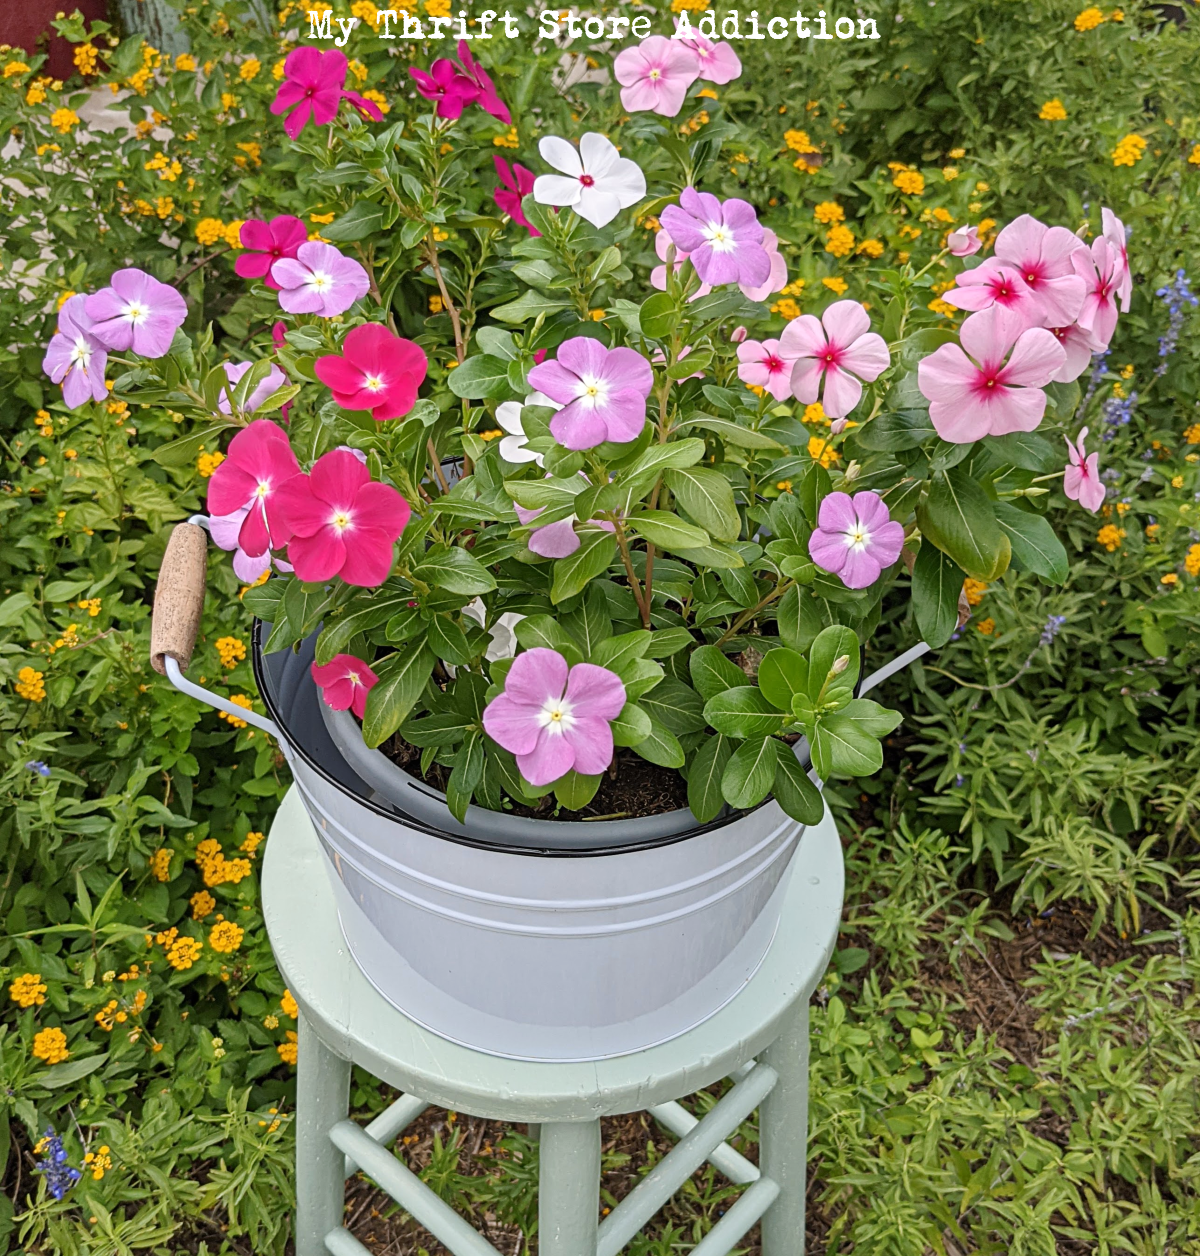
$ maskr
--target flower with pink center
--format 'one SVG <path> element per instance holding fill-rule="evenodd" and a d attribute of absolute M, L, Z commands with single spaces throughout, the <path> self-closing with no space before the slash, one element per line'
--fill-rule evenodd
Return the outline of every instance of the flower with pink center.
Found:
<path fill-rule="evenodd" d="M 960 329 L 961 344 L 945 343 L 918 364 L 918 387 L 930 403 L 930 418 L 939 436 L 950 443 L 970 443 L 986 437 L 1036 429 L 1045 413 L 1046 395 L 1042 389 L 1064 366 L 1065 352 L 1054 335 L 1045 328 L 1028 328 L 1021 316 L 997 305 L 970 316 Z"/>
<path fill-rule="evenodd" d="M 737 353 L 739 362 L 738 377 L 744 383 L 767 390 L 778 401 L 785 401 L 791 394 L 791 377 L 796 358 L 785 351 L 779 340 L 769 339 L 764 341 L 744 340 L 738 344 Z"/>
<path fill-rule="evenodd" d="M 867 588 L 878 580 L 884 568 L 891 566 L 899 558 L 904 542 L 904 529 L 900 524 L 891 520 L 887 505 L 879 495 L 863 490 L 851 496 L 843 492 L 831 492 L 822 499 L 818 514 L 818 524 L 808 541 L 810 557 L 817 566 L 838 576 L 847 587 L 853 589 Z"/>
<path fill-rule="evenodd" d="M 632 159 L 622 158 L 613 143 L 600 133 L 590 132 L 583 135 L 578 150 L 562 137 L 546 136 L 539 141 L 539 153 L 546 162 L 561 174 L 539 176 L 534 180 L 533 195 L 538 204 L 573 208 L 578 215 L 597 227 L 604 227 L 622 210 L 636 204 L 646 193 L 645 176 Z"/>
<path fill-rule="evenodd" d="M 56 331 L 47 347 L 42 366 L 52 381 L 62 385 L 64 402 L 74 410 L 90 400 L 103 401 L 107 396 L 105 377 L 107 354 L 105 347 L 91 332 L 93 323 L 86 311 L 87 295 L 78 293 L 68 298 L 59 311 Z"/>
<path fill-rule="evenodd" d="M 694 50 L 680 41 L 653 34 L 635 47 L 625 48 L 614 60 L 614 75 L 622 87 L 620 95 L 623 107 L 630 112 L 652 111 L 667 117 L 674 117 L 681 109 L 689 88 L 699 75 L 699 59 Z"/>
<path fill-rule="evenodd" d="M 322 692 L 322 700 L 333 710 L 349 710 L 361 720 L 364 716 L 367 695 L 378 681 L 378 677 L 366 663 L 351 654 L 337 654 L 328 664 L 321 666 L 314 661 L 309 670 L 312 678 Z"/>
<path fill-rule="evenodd" d="M 295 139 L 311 118 L 314 125 L 323 126 L 332 122 L 343 99 L 347 99 L 360 113 L 379 122 L 383 117 L 377 105 L 357 93 L 344 88 L 348 66 L 347 58 L 338 48 L 322 52 L 313 47 L 299 47 L 289 53 L 284 63 L 284 76 L 270 110 L 275 115 L 288 114 L 283 126 L 289 138 Z"/>
<path fill-rule="evenodd" d="M 646 400 L 654 384 L 651 365 L 636 351 L 623 347 L 609 349 L 591 337 L 575 337 L 560 344 L 555 361 L 547 361 L 529 370 L 528 384 L 562 406 L 550 423 L 551 435 L 568 450 L 587 450 L 607 441 L 622 443 L 635 439 L 641 432 L 646 418 Z"/>
<path fill-rule="evenodd" d="M 1068 449 L 1068 461 L 1064 471 L 1063 489 L 1067 497 L 1078 502 L 1091 513 L 1095 513 L 1105 501 L 1106 489 L 1099 476 L 1099 453 L 1086 454 L 1085 443 L 1089 429 L 1083 426 L 1075 443 L 1064 436 Z"/>
<path fill-rule="evenodd" d="M 244 251 L 239 254 L 235 262 L 235 272 L 242 278 L 261 278 L 269 289 L 278 290 L 280 286 L 271 275 L 271 266 L 282 258 L 295 258 L 299 247 L 307 242 L 307 231 L 303 220 L 290 215 L 279 215 L 267 222 L 259 220 L 246 220 L 240 228 L 240 242 Z"/>
<path fill-rule="evenodd" d="M 287 377 L 279 368 L 272 365 L 266 378 L 259 383 L 242 407 L 245 412 L 251 413 L 264 403 L 270 395 L 287 384 Z M 224 414 L 232 414 L 229 396 L 234 387 L 255 363 L 249 362 L 235 363 L 223 362 L 223 366 L 229 385 L 228 392 L 223 388 L 218 403 L 218 410 Z"/>
<path fill-rule="evenodd" d="M 527 220 L 522 209 L 522 198 L 532 192 L 535 181 L 533 173 L 521 164 L 514 162 L 511 168 L 506 160 L 494 155 L 495 168 L 502 185 L 493 191 L 493 198 L 498 207 L 514 222 L 526 228 L 531 236 L 538 237 L 542 234 Z"/>
<path fill-rule="evenodd" d="M 428 72 L 411 65 L 408 71 L 416 86 L 418 93 L 427 100 L 436 102 L 436 113 L 438 117 L 450 120 L 459 118 L 466 107 L 479 97 L 479 89 L 452 60 L 438 59 L 431 66 Z"/>
<path fill-rule="evenodd" d="M 723 42 L 714 42 L 701 34 L 694 32 L 678 41 L 693 51 L 698 59 L 698 78 L 720 85 L 726 84 L 741 76 L 742 65 L 731 44 Z"/>
<path fill-rule="evenodd" d="M 207 505 L 211 516 L 228 516 L 244 508 L 246 512 L 238 526 L 237 544 L 249 557 L 258 558 L 269 549 L 279 550 L 289 542 L 290 530 L 281 514 L 279 494 L 284 485 L 301 473 L 284 431 L 270 420 L 255 420 L 233 437 L 224 459 L 214 471 L 208 485 Z"/>
<path fill-rule="evenodd" d="M 383 583 L 391 572 L 395 544 L 412 514 L 408 503 L 394 487 L 371 480 L 366 466 L 349 450 L 337 448 L 319 457 L 310 474 L 294 477 L 280 491 L 280 510 L 293 534 L 287 552 L 299 580 L 306 582 L 325 582 L 336 576 L 352 586 L 375 587 Z"/>
<path fill-rule="evenodd" d="M 1120 301 L 1121 312 L 1129 312 L 1132 287 L 1132 276 L 1128 260 L 1127 243 L 1127 230 L 1121 220 L 1109 208 L 1102 208 L 1102 235 L 1116 255 L 1115 275 L 1117 296 Z"/>
<path fill-rule="evenodd" d="M 513 121 L 510 110 L 500 97 L 491 77 L 473 57 L 468 44 L 465 40 L 460 40 L 457 48 L 459 65 L 467 79 L 476 87 L 478 94 L 474 102 L 486 112 L 507 126 Z"/>
<path fill-rule="evenodd" d="M 739 284 L 741 291 L 749 300 L 764 301 L 770 295 L 781 290 L 787 284 L 787 272 L 786 263 L 778 247 L 778 238 L 772 230 L 764 228 L 762 245 L 768 256 L 770 271 L 767 280 L 761 285 Z M 656 255 L 665 263 L 671 246 L 675 243 L 666 228 L 660 227 L 655 238 Z M 653 268 L 650 279 L 652 286 L 661 291 L 666 289 L 666 264 Z M 690 255 L 676 245 L 674 270 L 677 274 Z M 703 283 L 688 299 L 694 301 L 712 291 L 712 284 Z"/>
<path fill-rule="evenodd" d="M 771 279 L 772 263 L 763 244 L 765 231 L 759 223 L 753 206 L 741 199 L 731 198 L 722 203 L 711 193 L 700 193 L 689 186 L 681 193 L 678 206 L 669 206 L 662 211 L 659 221 L 678 247 L 686 252 L 702 282 L 711 285 L 734 283 L 756 286 L 765 284 Z"/>
<path fill-rule="evenodd" d="M 972 255 L 982 248 L 983 244 L 978 235 L 978 228 L 972 225 L 956 229 L 946 236 L 946 247 L 951 254 L 956 257 L 964 257 Z"/>
<path fill-rule="evenodd" d="M 310 241 L 298 247 L 296 258 L 283 258 L 273 264 L 270 274 L 280 287 L 279 300 L 281 308 L 290 313 L 314 313 L 324 317 L 332 317 L 343 313 L 368 292 L 370 285 L 368 274 L 359 262 L 344 256 L 332 245 L 319 241 Z"/>
<path fill-rule="evenodd" d="M 1119 255 L 1104 236 L 1094 239 L 1090 248 L 1081 248 L 1074 255 L 1075 269 L 1086 285 L 1086 295 L 1076 321 L 1081 329 L 1090 333 L 1098 348 L 1107 348 L 1115 331 L 1118 318 L 1117 296 L 1119 291 L 1121 263 Z"/>
<path fill-rule="evenodd" d="M 1038 321 L 1039 326 L 1065 326 L 1077 318 L 1085 296 L 1085 285 L 1075 271 L 1072 261 L 1073 252 L 1086 246 L 1066 227 L 1049 227 L 1025 213 L 1004 228 L 996 238 L 994 250 L 995 261 L 1013 266 L 1041 304 L 1042 316 Z"/>
<path fill-rule="evenodd" d="M 122 351 L 130 350 L 146 358 L 160 358 L 168 352 L 176 331 L 181 327 L 187 316 L 187 306 L 182 296 L 172 287 L 159 281 L 140 269 L 128 268 L 113 272 L 109 286 L 86 298 L 85 310 L 92 323 L 88 333 L 109 350 Z"/>
<path fill-rule="evenodd" d="M 956 308 L 973 312 L 999 305 L 1019 315 L 1028 327 L 1042 324 L 1043 305 L 1015 268 L 991 260 L 956 276 L 956 286 L 942 293 L 942 299 Z"/>
<path fill-rule="evenodd" d="M 1054 382 L 1073 382 L 1089 367 L 1094 353 L 1107 347 L 1098 343 L 1090 332 L 1083 330 L 1077 323 L 1061 328 L 1048 328 L 1058 341 L 1064 350 L 1065 356 L 1064 364 L 1053 377 Z"/>
<path fill-rule="evenodd" d="M 582 775 L 598 775 L 610 766 L 614 751 L 611 724 L 626 703 L 626 690 L 620 678 L 609 669 L 584 662 L 569 668 L 567 660 L 556 651 L 540 646 L 517 655 L 505 678 L 504 691 L 483 709 L 483 728 L 492 739 L 515 755 L 523 778 L 536 788 L 553 783 L 573 769 Z"/>
<path fill-rule="evenodd" d="M 890 355 L 882 336 L 870 331 L 870 319 L 861 303 L 849 299 L 832 303 L 821 316 L 803 315 L 789 322 L 779 338 L 781 356 L 792 358 L 794 363 L 791 379 L 792 396 L 807 405 L 821 400 L 825 415 L 831 418 L 840 418 L 850 414 L 862 396 L 862 382 L 873 382 L 890 364 Z"/>
<path fill-rule="evenodd" d="M 342 356 L 328 355 L 316 359 L 314 372 L 330 389 L 340 408 L 353 411 L 368 410 L 377 422 L 403 417 L 411 411 L 427 371 L 427 356 L 414 342 L 396 336 L 383 324 L 369 323 L 352 329 L 342 342 Z"/>

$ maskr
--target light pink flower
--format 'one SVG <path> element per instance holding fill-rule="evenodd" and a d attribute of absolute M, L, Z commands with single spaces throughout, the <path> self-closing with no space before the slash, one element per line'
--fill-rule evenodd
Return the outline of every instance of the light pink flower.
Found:
<path fill-rule="evenodd" d="M 238 527 L 237 544 L 250 558 L 260 557 L 269 549 L 281 549 L 289 540 L 291 533 L 279 510 L 279 492 L 288 481 L 301 473 L 285 433 L 273 422 L 263 419 L 254 421 L 233 436 L 224 459 L 213 473 L 208 486 L 208 508 L 212 516 L 228 516 L 244 508 L 246 512 Z"/>
<path fill-rule="evenodd" d="M 1075 270 L 1086 283 L 1086 295 L 1076 321 L 1081 329 L 1090 333 L 1097 348 L 1106 349 L 1115 331 L 1118 317 L 1117 298 L 1121 275 L 1121 258 L 1115 249 L 1104 236 L 1094 239 L 1090 249 L 1080 248 L 1074 255 Z"/>
<path fill-rule="evenodd" d="M 395 544 L 412 514 L 408 502 L 392 486 L 371 481 L 369 471 L 352 452 L 340 448 L 329 451 L 316 461 L 309 476 L 298 475 L 281 488 L 279 507 L 293 535 L 287 553 L 299 579 L 305 582 L 324 582 L 338 575 L 345 583 L 361 587 L 374 587 L 383 583 L 391 572 Z"/>
<path fill-rule="evenodd" d="M 90 400 L 103 401 L 107 396 L 105 377 L 107 353 L 102 343 L 91 334 L 92 320 L 86 313 L 86 294 L 77 294 L 68 298 L 59 311 L 57 328 L 47 348 L 43 361 L 43 369 L 53 382 L 62 384 L 64 402 L 74 410 Z"/>
<path fill-rule="evenodd" d="M 1083 303 L 1086 288 L 1072 265 L 1072 253 L 1085 246 L 1069 229 L 1059 226 L 1049 227 L 1026 213 L 1003 228 L 995 240 L 994 260 L 1013 266 L 1041 303 L 1042 316 L 1038 321 L 1040 326 L 1064 326 L 1076 320 Z"/>
<path fill-rule="evenodd" d="M 114 271 L 109 286 L 86 298 L 85 310 L 92 323 L 89 334 L 110 350 L 123 351 L 130 350 L 146 358 L 160 358 L 168 352 L 175 333 L 187 318 L 187 307 L 183 297 L 171 287 L 139 269 L 129 268 Z"/>
<path fill-rule="evenodd" d="M 700 63 L 696 52 L 682 42 L 653 34 L 635 47 L 625 48 L 614 60 L 614 75 L 622 87 L 620 95 L 623 108 L 631 112 L 653 111 L 667 117 L 674 117 L 682 108 L 688 89 L 699 75 Z"/>
<path fill-rule="evenodd" d="M 621 157 L 617 149 L 606 136 L 589 131 L 582 136 L 578 150 L 564 138 L 546 135 L 539 142 L 539 153 L 546 162 L 561 174 L 537 176 L 533 185 L 533 195 L 538 204 L 573 208 L 578 215 L 597 227 L 604 227 L 622 210 L 636 204 L 646 193 L 645 177 L 639 166 L 630 159 Z"/>
<path fill-rule="evenodd" d="M 1034 430 L 1043 418 L 1047 397 L 1042 389 L 1063 367 L 1066 353 L 1053 334 L 1045 328 L 1028 328 L 1020 316 L 997 305 L 968 317 L 960 330 L 961 345 L 945 343 L 918 364 L 918 387 L 930 403 L 930 417 L 939 436 L 952 443 L 970 443 L 987 436 Z"/>
<path fill-rule="evenodd" d="M 975 312 L 998 305 L 1019 315 L 1027 326 L 1041 326 L 1043 314 L 1042 303 L 1013 267 L 989 260 L 956 276 L 956 286 L 942 293 L 943 300 L 959 309 Z"/>
<path fill-rule="evenodd" d="M 1090 333 L 1082 329 L 1077 322 L 1063 328 L 1048 328 L 1065 351 L 1065 363 L 1053 377 L 1054 382 L 1073 382 L 1089 367 L 1094 353 L 1105 347 L 1099 344 Z"/>
<path fill-rule="evenodd" d="M 730 339 L 733 344 L 741 344 L 747 339 L 748 333 L 748 329 L 743 325 L 738 325 L 730 334 Z"/>
<path fill-rule="evenodd" d="M 247 400 L 243 408 L 247 412 L 253 412 L 273 393 L 287 384 L 287 377 L 279 368 L 272 365 L 268 374 L 259 384 Z M 233 391 L 234 387 L 254 364 L 250 362 L 235 363 L 223 362 L 223 367 L 229 382 L 229 392 Z M 231 403 L 225 390 L 223 388 L 218 404 L 219 411 L 224 414 L 231 414 Z"/>
<path fill-rule="evenodd" d="M 540 556 L 555 559 L 566 557 L 580 548 L 581 542 L 575 531 L 576 516 L 572 515 L 567 518 L 534 529 L 528 539 L 529 550 Z M 522 525 L 529 525 L 543 512 L 543 508 L 527 509 L 514 502 L 514 509 Z M 610 532 L 615 532 L 615 525 L 607 521 L 596 519 L 589 521 L 589 525 Z"/>
<path fill-rule="evenodd" d="M 662 227 L 669 232 L 672 241 L 687 254 L 702 282 L 713 286 L 728 283 L 760 286 L 770 282 L 772 263 L 763 245 L 764 231 L 751 204 L 738 198 L 731 198 L 723 202 L 710 193 L 701 193 L 688 186 L 681 193 L 678 206 L 668 206 L 659 214 Z"/>
<path fill-rule="evenodd" d="M 250 556 L 238 543 L 241 526 L 249 512 L 249 507 L 242 507 L 226 515 L 212 515 L 207 518 L 207 528 L 214 543 L 221 549 L 234 552 L 232 567 L 238 579 L 248 584 L 255 584 L 274 565 L 279 571 L 291 572 L 291 566 L 275 556 L 269 547 L 257 556 Z"/>
<path fill-rule="evenodd" d="M 1085 452 L 1085 442 L 1089 428 L 1083 427 L 1074 444 L 1064 436 L 1068 449 L 1068 461 L 1064 471 L 1064 491 L 1067 497 L 1078 502 L 1091 513 L 1095 513 L 1104 502 L 1107 490 L 1100 480 L 1098 464 L 1099 455 L 1097 451 L 1089 455 Z"/>
<path fill-rule="evenodd" d="M 351 654 L 337 654 L 327 665 L 319 666 L 314 660 L 310 670 L 312 678 L 321 689 L 324 702 L 333 710 L 350 710 L 361 720 L 365 713 L 365 707 L 368 693 L 378 681 L 378 677 L 366 663 Z"/>
<path fill-rule="evenodd" d="M 530 370 L 527 383 L 562 406 L 550 423 L 551 435 L 568 450 L 590 449 L 606 441 L 627 442 L 639 436 L 645 421 L 647 398 L 653 386 L 653 372 L 647 360 L 630 348 L 609 349 L 591 337 L 577 337 L 564 341 L 557 350 L 556 361 L 546 361 Z"/>
<path fill-rule="evenodd" d="M 698 75 L 700 79 L 723 85 L 741 76 L 742 68 L 741 62 L 732 46 L 724 42 L 715 43 L 703 35 L 695 33 L 678 41 L 695 53 L 698 60 L 699 70 Z"/>
<path fill-rule="evenodd" d="M 504 691 L 484 708 L 483 722 L 486 733 L 504 748 L 515 754 L 521 775 L 535 788 L 550 784 L 573 769 L 582 775 L 599 775 L 612 761 L 614 750 L 611 724 L 626 703 L 625 685 L 613 671 L 584 662 L 569 668 L 566 659 L 554 650 L 538 647 L 518 655 L 506 675 Z"/>
<path fill-rule="evenodd" d="M 360 263 L 344 256 L 332 245 L 319 241 L 310 241 L 298 247 L 296 258 L 281 258 L 272 265 L 271 276 L 280 286 L 279 301 L 281 308 L 290 313 L 315 313 L 323 317 L 331 317 L 343 313 L 368 292 L 370 284 L 367 273 Z"/>
<path fill-rule="evenodd" d="M 823 569 L 837 575 L 847 587 L 854 589 L 867 588 L 878 580 L 884 568 L 891 566 L 899 557 L 904 544 L 904 529 L 900 524 L 891 520 L 887 505 L 879 495 L 863 490 L 851 496 L 843 492 L 828 493 L 820 503 L 817 526 L 809 539 L 809 553 L 813 562 Z"/>
<path fill-rule="evenodd" d="M 778 401 L 785 401 L 791 394 L 791 377 L 796 358 L 784 350 L 779 340 L 769 339 L 764 341 L 744 340 L 738 344 L 737 355 L 739 361 L 738 378 L 746 384 L 766 389 Z"/>
<path fill-rule="evenodd" d="M 782 290 L 787 285 L 787 271 L 786 262 L 778 247 L 778 238 L 772 230 L 764 229 L 762 245 L 767 254 L 770 265 L 769 277 L 760 285 L 738 284 L 744 295 L 752 301 L 764 301 L 771 295 Z"/>
<path fill-rule="evenodd" d="M 807 405 L 821 399 L 825 414 L 831 418 L 845 417 L 857 405 L 862 393 L 862 381 L 873 382 L 890 364 L 890 354 L 882 337 L 870 331 L 870 320 L 862 304 L 851 300 L 832 302 L 819 319 L 813 315 L 803 315 L 791 321 L 783 331 L 779 342 L 782 355 L 795 359 L 791 380 L 792 394 Z"/>
<path fill-rule="evenodd" d="M 984 246 L 978 235 L 978 228 L 972 225 L 956 229 L 946 236 L 946 246 L 951 254 L 956 257 L 964 257 L 972 255 L 980 250 Z"/>
<path fill-rule="evenodd" d="M 1103 236 L 1117 255 L 1116 273 L 1117 287 L 1117 295 L 1121 303 L 1121 312 L 1129 312 L 1132 287 L 1132 276 L 1128 260 L 1127 243 L 1127 231 L 1121 220 L 1108 208 L 1102 208 L 1102 230 Z"/>

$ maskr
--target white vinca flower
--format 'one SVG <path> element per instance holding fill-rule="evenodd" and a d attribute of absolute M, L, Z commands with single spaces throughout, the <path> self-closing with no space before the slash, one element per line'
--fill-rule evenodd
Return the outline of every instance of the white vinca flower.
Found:
<path fill-rule="evenodd" d="M 557 411 L 563 407 L 538 391 L 525 398 L 524 402 L 508 401 L 501 403 L 496 409 L 496 419 L 507 434 L 500 441 L 499 449 L 501 457 L 509 463 L 519 464 L 534 461 L 539 466 L 543 466 L 543 456 L 528 449 L 527 444 L 529 438 L 523 427 L 522 412 L 525 406 L 545 407 Z"/>
<path fill-rule="evenodd" d="M 581 138 L 579 150 L 562 137 L 546 136 L 539 143 L 539 152 L 547 163 L 562 173 L 558 175 L 541 175 L 535 181 L 532 194 L 539 204 L 571 207 L 594 226 L 602 227 L 612 221 L 621 210 L 633 206 L 646 195 L 646 182 L 640 167 L 630 159 L 621 157 L 616 147 L 603 135 L 589 131 Z"/>

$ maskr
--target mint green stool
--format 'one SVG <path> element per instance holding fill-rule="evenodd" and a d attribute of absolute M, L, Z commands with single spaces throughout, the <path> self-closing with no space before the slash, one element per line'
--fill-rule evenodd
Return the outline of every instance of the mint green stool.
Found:
<path fill-rule="evenodd" d="M 495 1057 L 444 1040 L 408 1019 L 380 996 L 356 967 L 343 940 L 323 854 L 294 788 L 272 824 L 263 873 L 264 914 L 275 955 L 299 1007 L 296 1256 L 372 1256 L 342 1225 L 345 1178 L 360 1169 L 457 1256 L 500 1256 L 497 1250 L 395 1157 L 390 1143 L 430 1104 L 491 1120 L 535 1125 L 540 1129 L 539 1246 L 541 1256 L 616 1256 L 706 1160 L 746 1191 L 693 1250 L 694 1256 L 725 1256 L 758 1220 L 763 1220 L 763 1256 L 804 1256 L 809 998 L 825 970 L 837 936 L 843 893 L 843 855 L 831 815 L 805 833 L 796 856 L 779 929 L 763 964 L 736 997 L 709 1020 L 671 1041 L 632 1055 L 588 1063 L 521 1062 Z M 600 1224 L 600 1117 L 646 1109 L 680 1141 Z M 402 1097 L 364 1128 L 346 1118 L 352 1063 L 402 1092 Z M 727 1077 L 735 1084 L 699 1123 L 675 1101 Z M 760 1165 L 753 1165 L 725 1142 L 757 1107 L 760 1111 Z"/>

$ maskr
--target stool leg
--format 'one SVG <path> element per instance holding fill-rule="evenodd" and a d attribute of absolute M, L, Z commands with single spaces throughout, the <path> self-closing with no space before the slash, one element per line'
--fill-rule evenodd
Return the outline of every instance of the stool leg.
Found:
<path fill-rule="evenodd" d="M 539 1251 L 542 1256 L 595 1256 L 598 1221 L 601 1137 L 599 1121 L 567 1123 L 542 1123 L 539 1129 Z"/>
<path fill-rule="evenodd" d="M 351 1063 L 330 1051 L 321 1041 L 301 1011 L 298 1022 L 298 1062 L 296 1136 L 296 1256 L 326 1256 L 325 1235 L 342 1224 L 345 1192 L 344 1155 L 329 1139 L 330 1128 L 347 1117 Z"/>
<path fill-rule="evenodd" d="M 762 1222 L 762 1256 L 805 1256 L 805 1227 L 807 1130 L 809 1045 L 809 1020 L 807 999 L 800 999 L 790 1012 L 781 1034 L 760 1058 L 777 1072 L 779 1080 L 760 1108 L 760 1165 L 762 1173 L 780 1186 L 780 1194 L 767 1211 Z"/>

